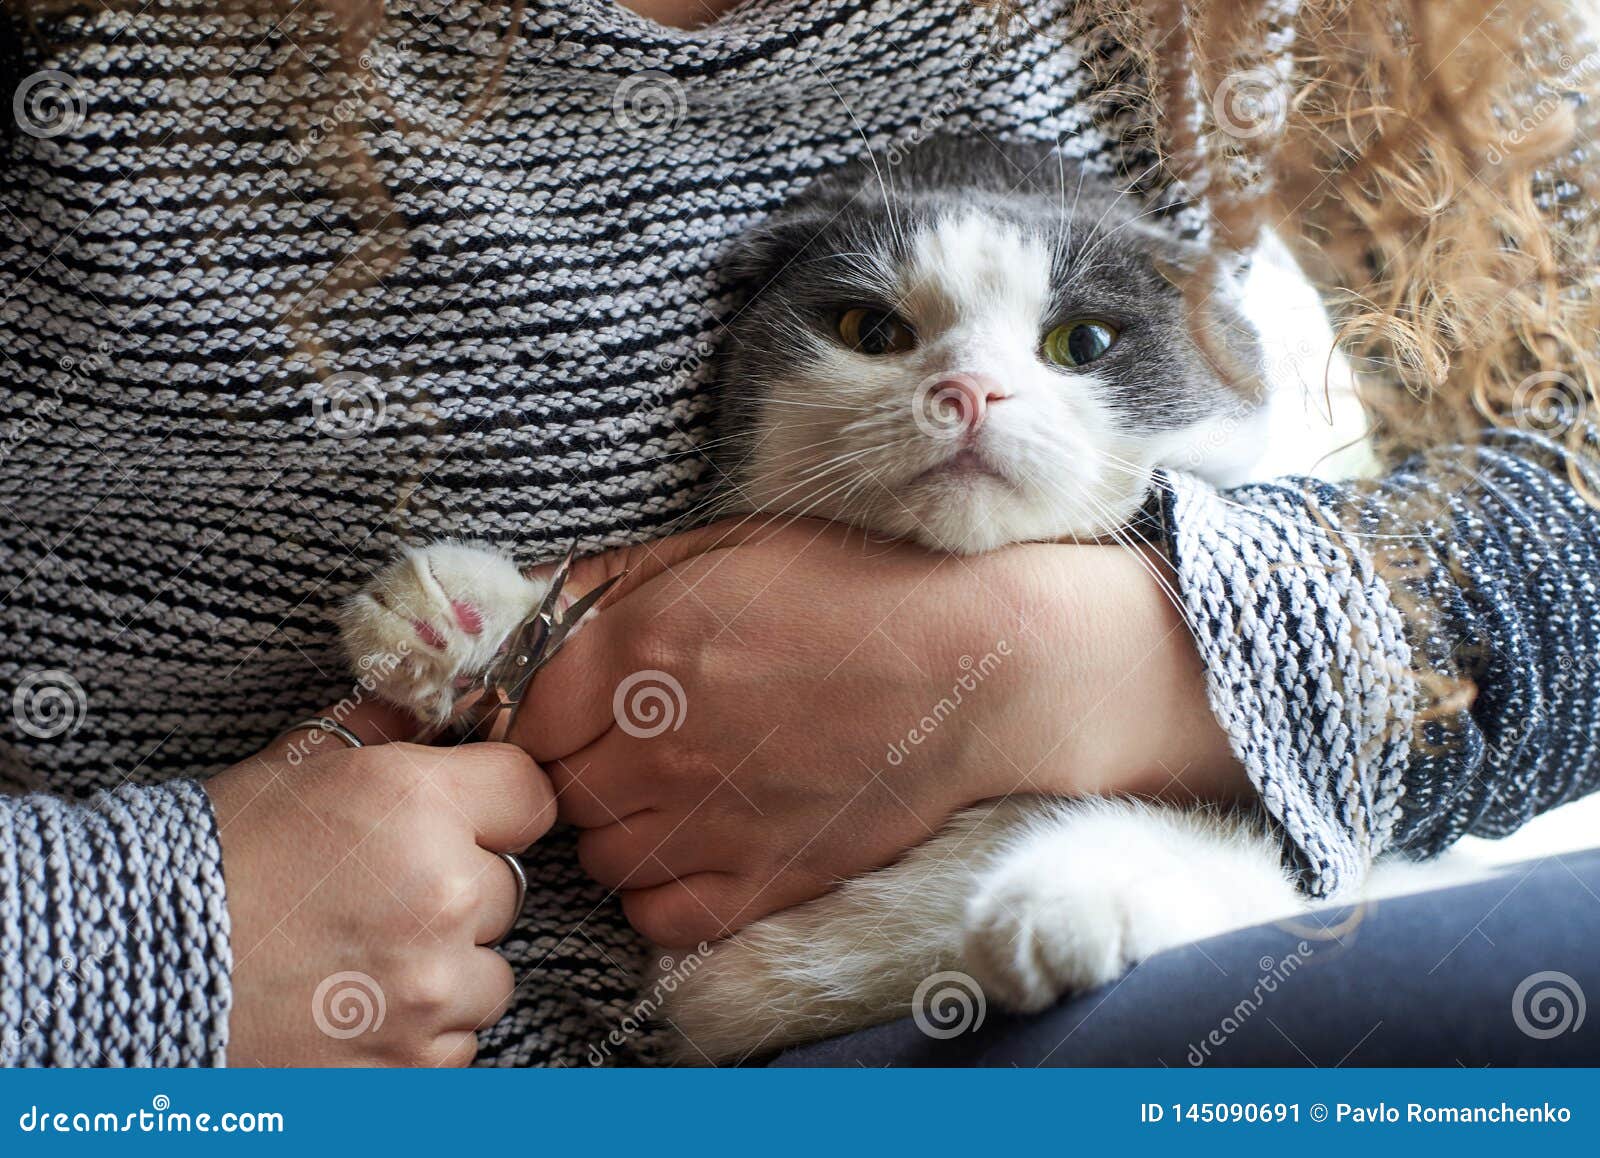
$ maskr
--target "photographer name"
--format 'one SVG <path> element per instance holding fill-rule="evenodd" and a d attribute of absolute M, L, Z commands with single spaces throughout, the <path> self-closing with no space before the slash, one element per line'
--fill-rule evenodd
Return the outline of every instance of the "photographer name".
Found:
<path fill-rule="evenodd" d="M 1503 1102 L 1495 1105 L 1475 1106 L 1455 1106 L 1408 1103 L 1403 1107 L 1381 1103 L 1369 1105 L 1334 1104 L 1333 1122 L 1354 1124 L 1431 1123 L 1535 1124 L 1571 1122 L 1571 1113 L 1568 1107 L 1544 1103 L 1537 1105 L 1513 1105 Z"/>

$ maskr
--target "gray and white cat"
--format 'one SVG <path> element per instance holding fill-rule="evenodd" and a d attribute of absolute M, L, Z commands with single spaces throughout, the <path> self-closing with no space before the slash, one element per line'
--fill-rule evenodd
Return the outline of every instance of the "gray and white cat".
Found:
<path fill-rule="evenodd" d="M 1146 220 L 1098 179 L 1050 147 L 943 141 L 897 160 L 873 158 L 814 183 L 803 197 L 742 240 L 731 263 L 756 292 L 727 330 L 717 453 L 730 480 L 729 509 L 804 512 L 954 552 L 980 552 L 1023 541 L 1093 539 L 1117 534 L 1148 500 L 1157 467 L 1192 471 L 1220 484 L 1240 481 L 1262 445 L 1267 412 L 1257 338 L 1229 272 L 1186 299 L 1181 285 L 1208 269 L 1200 251 Z M 665 999 L 685 1059 L 731 1060 L 907 1014 L 919 982 L 941 970 L 970 974 L 990 1001 L 1013 1011 L 1038 1011 L 1068 992 L 1105 983 L 1161 949 L 1296 912 L 1302 906 L 1267 827 L 1257 820 L 1125 801 L 1013 798 L 971 809 L 896 863 L 753 925 L 716 947 Z M 344 613 L 345 646 L 365 672 L 389 672 L 382 693 L 432 720 L 446 715 L 459 680 L 484 668 L 501 640 L 544 594 L 505 555 L 449 542 L 412 551 L 381 573 Z M 369 658 L 405 654 L 398 667 Z"/>

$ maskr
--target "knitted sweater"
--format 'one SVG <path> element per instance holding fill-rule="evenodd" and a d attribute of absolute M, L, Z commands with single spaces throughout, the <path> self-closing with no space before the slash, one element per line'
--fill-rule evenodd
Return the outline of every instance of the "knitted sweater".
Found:
<path fill-rule="evenodd" d="M 345 685 L 328 611 L 401 543 L 455 535 L 499 542 L 535 562 L 575 537 L 589 550 L 658 536 L 706 495 L 707 351 L 734 296 L 717 268 L 727 242 L 832 165 L 934 132 L 1057 140 L 1114 176 L 1144 173 L 1153 158 L 1127 91 L 1138 76 L 1075 0 L 1029 7 L 1050 38 L 1016 25 L 997 43 L 963 0 L 772 0 L 699 34 L 661 30 L 605 0 L 532 0 L 486 112 L 474 115 L 508 25 L 503 7 L 445 0 L 391 4 L 377 42 L 348 70 L 334 29 L 306 3 L 282 20 L 263 4 L 157 0 L 115 12 L 97 4 L 2 38 L 18 85 L 0 156 L 0 685 L 13 707 L 0 722 L 0 1010 L 0 1060 L 30 1063 L 205 1064 L 225 1059 L 230 955 L 218 836 L 198 779 L 241 758 Z M 1163 512 L 1217 710 L 1310 890 L 1327 894 L 1358 879 L 1369 857 L 1395 845 L 1433 851 L 1465 831 L 1496 833 L 1596 782 L 1594 678 L 1572 679 L 1600 661 L 1600 523 L 1543 443 L 1512 439 L 1411 464 L 1367 492 L 1292 481 L 1227 496 L 1175 476 Z M 625 1021 L 643 953 L 613 899 L 577 871 L 570 835 L 555 833 L 527 854 L 535 887 L 505 951 L 520 981 L 513 1010 L 481 1038 L 484 1064 L 584 1063 L 599 1042 L 613 1061 L 648 1060 L 650 1044 Z M 1369 544 L 1419 490 L 1439 500 L 1415 546 L 1425 563 L 1404 600 L 1376 571 Z M 1430 726 L 1455 742 L 1414 743 L 1418 678 L 1423 666 L 1460 668 L 1478 697 Z M 1452 491 L 1435 476 L 1471 453 L 1471 485 Z"/>

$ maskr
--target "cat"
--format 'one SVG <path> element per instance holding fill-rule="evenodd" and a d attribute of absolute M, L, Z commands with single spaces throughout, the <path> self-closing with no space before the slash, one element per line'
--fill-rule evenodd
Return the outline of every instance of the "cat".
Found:
<path fill-rule="evenodd" d="M 754 293 L 724 330 L 714 456 L 727 480 L 725 510 L 805 512 L 948 552 L 979 553 L 1017 542 L 1120 538 L 1149 502 L 1158 469 L 1186 470 L 1222 486 L 1245 480 L 1265 441 L 1270 405 L 1259 335 L 1240 304 L 1239 269 L 1219 265 L 1088 169 L 1051 146 L 939 139 L 895 158 L 875 154 L 813 182 L 798 199 L 738 240 L 727 269 Z M 897 862 L 712 945 L 691 975 L 673 981 L 662 1008 L 682 1060 L 724 1062 L 907 1015 L 919 983 L 942 970 L 966 974 L 996 1006 L 1036 1012 L 1068 993 L 1104 984 L 1161 949 L 1299 912 L 1304 905 L 1263 818 L 1121 800 L 1015 797 L 972 808 Z M 342 611 L 344 646 L 363 671 L 383 674 L 381 694 L 430 721 L 444 719 L 463 680 L 486 667 L 500 642 L 545 593 L 506 556 L 485 547 L 446 542 L 406 552 Z"/>

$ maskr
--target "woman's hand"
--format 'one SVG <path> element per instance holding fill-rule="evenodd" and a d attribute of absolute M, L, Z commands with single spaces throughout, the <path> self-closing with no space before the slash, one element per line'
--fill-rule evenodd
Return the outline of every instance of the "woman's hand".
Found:
<path fill-rule="evenodd" d="M 494 853 L 520 850 L 546 832 L 555 814 L 545 775 L 523 751 L 506 744 L 478 744 L 442 749 L 379 741 L 403 724 L 396 717 L 364 708 L 343 721 L 370 745 L 353 751 L 328 734 L 296 731 L 206 783 L 220 825 L 234 958 L 229 1060 L 232 1065 L 466 1065 L 476 1053 L 475 1031 L 499 1018 L 514 987 L 510 967 L 489 945 L 512 923 L 516 889 L 510 870 Z"/>
<path fill-rule="evenodd" d="M 935 831 L 954 810 L 1012 792 L 1077 793 L 1121 791 L 1216 798 L 1240 792 L 1244 782 L 1207 707 L 1199 663 L 1181 620 L 1162 594 L 1156 560 L 1116 548 L 1028 545 L 977 557 L 940 556 L 910 545 L 877 543 L 837 525 L 787 521 L 714 528 L 586 562 L 570 584 L 576 593 L 623 566 L 635 568 L 629 583 L 541 674 L 513 738 L 550 768 L 564 818 L 588 829 L 579 842 L 583 866 L 602 883 L 623 888 L 627 915 L 644 934 L 667 946 L 718 937 L 767 913 L 813 897 L 844 879 L 888 862 Z"/>

